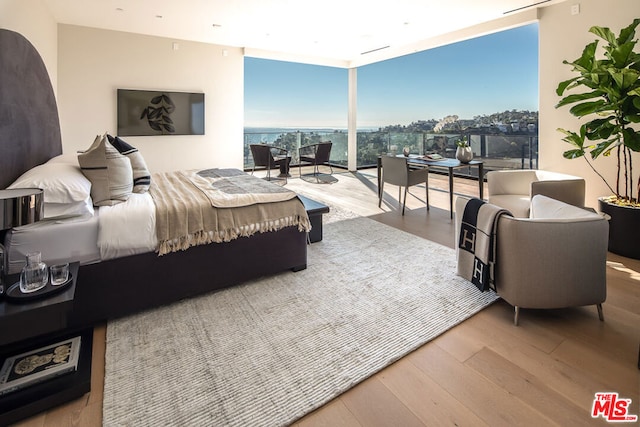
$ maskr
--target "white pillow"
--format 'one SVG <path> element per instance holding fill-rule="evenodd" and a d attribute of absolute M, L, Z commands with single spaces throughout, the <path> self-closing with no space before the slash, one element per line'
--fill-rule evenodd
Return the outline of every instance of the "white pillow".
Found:
<path fill-rule="evenodd" d="M 601 218 L 601 216 L 597 213 L 559 201 L 543 195 L 538 194 L 532 198 L 531 203 L 530 218 L 541 219 L 580 219 Z"/>
<path fill-rule="evenodd" d="M 44 208 L 43 217 L 46 219 L 59 219 L 71 217 L 78 217 L 82 216 L 88 219 L 94 215 L 93 203 L 91 198 L 87 197 L 85 201 L 66 203 L 44 203 Z"/>
<path fill-rule="evenodd" d="M 111 206 L 126 201 L 132 193 L 133 185 L 133 174 L 130 160 L 108 142 L 106 134 L 98 135 L 89 149 L 78 155 L 78 160 L 82 172 L 91 182 L 91 196 L 95 206 Z"/>
<path fill-rule="evenodd" d="M 137 149 L 118 137 L 114 137 L 107 134 L 108 142 L 117 149 L 119 153 L 129 158 L 131 164 L 133 176 L 133 193 L 143 193 L 148 191 L 151 181 L 151 177 L 145 161 L 142 155 Z"/>
<path fill-rule="evenodd" d="M 79 167 L 77 156 L 77 153 L 72 153 L 68 154 L 62 154 L 54 157 L 48 160 L 47 163 L 67 163 L 72 164 Z"/>
<path fill-rule="evenodd" d="M 94 215 L 93 205 L 90 195 L 91 183 L 82 173 L 78 165 L 64 162 L 48 162 L 33 168 L 26 172 L 7 188 L 39 188 L 43 190 L 44 208 L 44 218 L 51 218 L 61 216 L 73 216 Z"/>

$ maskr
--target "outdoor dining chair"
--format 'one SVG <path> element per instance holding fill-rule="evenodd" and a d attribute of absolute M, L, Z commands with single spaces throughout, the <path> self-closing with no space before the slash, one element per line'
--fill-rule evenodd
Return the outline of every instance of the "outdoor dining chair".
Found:
<path fill-rule="evenodd" d="M 405 212 L 406 200 L 409 186 L 425 183 L 426 191 L 426 206 L 429 211 L 428 169 L 411 169 L 405 157 L 398 157 L 383 155 L 381 158 L 382 165 L 381 186 L 379 190 L 379 208 L 381 206 L 384 190 L 384 182 L 399 186 L 398 200 L 402 205 L 402 216 Z M 404 199 L 402 199 L 401 194 L 402 187 L 404 187 Z"/>

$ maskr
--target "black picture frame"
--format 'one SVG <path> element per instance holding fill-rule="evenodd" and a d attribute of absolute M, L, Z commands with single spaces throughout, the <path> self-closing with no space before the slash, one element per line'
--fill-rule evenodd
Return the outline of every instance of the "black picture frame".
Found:
<path fill-rule="evenodd" d="M 187 135 L 205 135 L 205 112 L 204 93 L 157 91 L 126 89 L 117 89 L 117 131 L 119 136 Z"/>

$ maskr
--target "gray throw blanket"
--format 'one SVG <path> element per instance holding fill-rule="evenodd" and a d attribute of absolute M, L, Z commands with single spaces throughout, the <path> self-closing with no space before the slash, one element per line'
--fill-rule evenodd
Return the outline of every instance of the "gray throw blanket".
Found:
<path fill-rule="evenodd" d="M 466 202 L 463 213 L 457 245 L 457 274 L 470 281 L 482 291 L 495 290 L 494 271 L 496 244 L 496 230 L 499 217 L 504 214 L 511 215 L 509 211 L 475 198 Z"/>
<path fill-rule="evenodd" d="M 205 170 L 184 172 L 194 185 L 199 188 L 210 201 L 212 207 L 225 208 L 247 206 L 259 203 L 270 203 L 286 201 L 295 198 L 297 193 L 236 169 L 216 169 Z"/>

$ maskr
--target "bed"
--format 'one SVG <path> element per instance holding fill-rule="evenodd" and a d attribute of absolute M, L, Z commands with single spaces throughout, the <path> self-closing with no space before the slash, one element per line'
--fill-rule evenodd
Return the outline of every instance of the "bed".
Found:
<path fill-rule="evenodd" d="M 129 253 L 117 251 L 109 255 L 109 249 L 101 250 L 92 239 L 100 240 L 100 207 L 83 219 L 53 221 L 37 225 L 44 233 L 67 228 L 64 234 L 78 236 L 70 244 L 76 248 L 56 252 L 75 255 L 65 255 L 67 261 L 80 261 L 70 327 L 83 327 L 214 290 L 235 285 L 256 278 L 289 270 L 298 271 L 306 268 L 307 256 L 307 235 L 303 227 L 290 225 L 271 231 L 248 233 L 228 241 L 196 245 L 186 250 L 169 251 L 161 256 L 154 250 L 149 252 L 147 243 Z M 0 188 L 6 188 L 27 172 L 44 165 L 59 164 L 55 167 L 63 171 L 70 161 L 68 153 L 63 156 L 56 101 L 45 66 L 37 51 L 25 38 L 16 32 L 0 29 Z M 16 235 L 9 233 L 2 237 L 10 251 Z M 44 239 L 55 247 L 48 253 L 56 253 L 54 237 Z M 26 245 L 31 235 L 20 242 Z M 48 262 L 60 262 L 66 259 L 53 259 Z M 62 171 L 49 175 L 64 176 Z"/>

